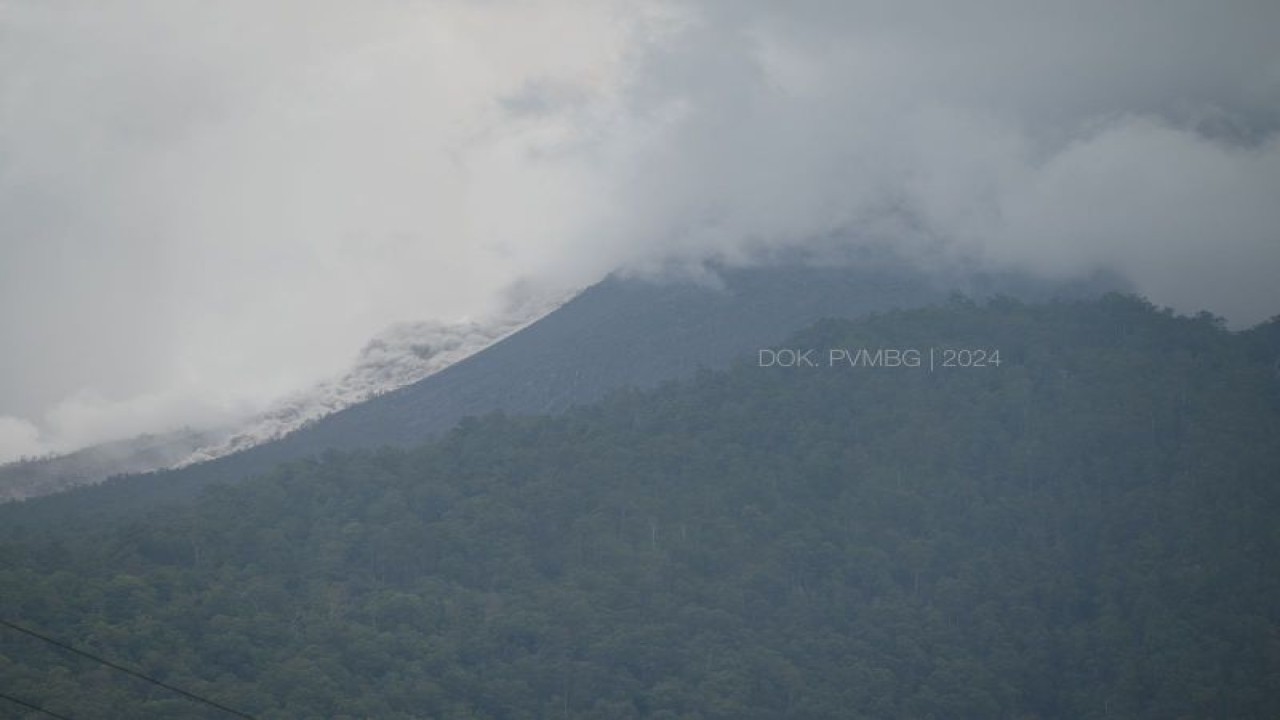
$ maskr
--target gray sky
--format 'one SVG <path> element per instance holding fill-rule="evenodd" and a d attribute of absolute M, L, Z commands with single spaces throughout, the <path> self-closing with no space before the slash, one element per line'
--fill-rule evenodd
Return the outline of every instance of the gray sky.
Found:
<path fill-rule="evenodd" d="M 858 242 L 890 242 L 929 263 L 959 261 L 1059 276 L 1106 267 L 1126 275 L 1154 302 L 1188 312 L 1209 309 L 1240 327 L 1280 313 L 1280 75 L 1280 5 L 1273 2 L 1019 2 L 507 1 L 117 0 L 109 3 L 0 0 L 0 459 L 242 414 L 343 368 L 367 339 L 394 321 L 482 316 L 497 309 L 512 282 L 555 288 L 590 283 L 620 265 L 640 269 L 739 258 L 836 234 Z"/>

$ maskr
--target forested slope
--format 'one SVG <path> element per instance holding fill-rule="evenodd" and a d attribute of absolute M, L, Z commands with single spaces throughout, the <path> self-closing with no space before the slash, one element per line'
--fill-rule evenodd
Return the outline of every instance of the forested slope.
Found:
<path fill-rule="evenodd" d="M 552 418 L 486 416 L 418 449 L 366 451 L 285 465 L 252 483 L 215 489 L 198 505 L 160 511 L 124 527 L 87 535 L 65 527 L 54 540 L 0 546 L 0 589 L 6 616 L 265 718 L 1209 718 L 1280 717 L 1280 384 L 1258 345 L 1207 317 L 1176 318 L 1133 298 L 1074 304 L 968 303 L 817 324 L 786 345 L 814 351 L 815 367 L 759 367 L 755 357 L 730 369 L 623 395 Z M 201 718 L 215 715 L 9 633 L 0 647 L 0 690 L 78 717 Z M 999 350 L 998 367 L 828 367 L 829 349 Z"/>
<path fill-rule="evenodd" d="M 1001 291 L 1025 298 L 1094 296 L 1117 282 L 1104 276 L 1068 282 L 1047 282 L 1016 275 L 922 273 L 893 258 L 866 257 L 853 266 L 820 267 L 794 262 L 747 268 L 719 268 L 712 283 L 660 282 L 612 277 L 588 289 L 541 320 L 485 350 L 419 382 L 342 410 L 283 438 L 199 465 L 116 479 L 108 483 L 30 502 L 21 508 L 0 504 L 0 536 L 22 536 L 41 525 L 73 518 L 77 524 L 132 515 L 144 508 L 193 499 L 209 483 L 240 481 L 286 461 L 316 456 L 328 450 L 349 450 L 394 445 L 411 446 L 451 429 L 464 417 L 496 411 L 525 414 L 558 412 L 624 387 L 647 388 L 667 380 L 688 377 L 699 368 L 723 368 L 762 345 L 780 342 L 797 329 L 826 317 L 854 318 L 873 312 L 940 302 L 959 289 L 980 297 Z"/>

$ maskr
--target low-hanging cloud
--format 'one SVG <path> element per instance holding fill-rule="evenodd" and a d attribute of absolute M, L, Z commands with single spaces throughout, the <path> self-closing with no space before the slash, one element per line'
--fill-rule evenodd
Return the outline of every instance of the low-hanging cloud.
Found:
<path fill-rule="evenodd" d="M 1209 309 L 1242 326 L 1280 312 L 1280 140 L 1280 55 L 1270 33 L 1280 22 L 1275 3 L 1082 2 L 1033 9 L 1026 3 L 692 1 L 688 2 L 297 2 L 270 3 L 137 0 L 105 4 L 0 1 L 0 371 L 0 459 L 179 425 L 226 420 L 340 370 L 370 336 L 394 322 L 476 316 L 495 310 L 513 282 L 562 288 L 588 283 L 621 266 L 639 271 L 707 260 L 748 261 L 758 253 L 833 237 L 890 245 L 925 264 L 960 262 L 1060 276 L 1106 269 L 1123 274 L 1154 301 L 1186 311 Z"/>
<path fill-rule="evenodd" d="M 659 244 L 676 253 L 740 255 L 754 247 L 805 242 L 834 233 L 893 244 L 906 252 L 936 260 L 961 259 L 1058 275 L 1104 268 L 1127 275 L 1156 301 L 1187 310 L 1210 309 L 1244 325 L 1275 314 L 1280 298 L 1272 279 L 1280 268 L 1280 206 L 1270 200 L 1280 188 L 1280 56 L 1266 35 L 1280 11 L 1262 4 L 1231 3 L 1228 8 L 1165 4 L 1076 4 L 1050 13 L 1021 4 L 990 3 L 958 9 L 946 3 L 814 3 L 776 4 L 703 3 L 676 37 L 653 51 L 633 88 L 633 117 L 651 118 L 650 141 L 637 146 L 614 178 L 623 249 Z"/>

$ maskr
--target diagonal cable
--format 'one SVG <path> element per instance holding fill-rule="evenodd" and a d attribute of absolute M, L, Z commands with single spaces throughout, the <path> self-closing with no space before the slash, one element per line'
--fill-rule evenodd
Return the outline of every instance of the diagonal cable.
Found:
<path fill-rule="evenodd" d="M 241 718 L 248 720 L 257 720 L 254 717 L 209 699 L 166 683 L 157 679 L 74 647 L 70 645 L 30 629 L 0 618 L 0 624 L 13 630 L 30 636 L 75 654 L 183 696 L 194 701 L 205 704 Z"/>
<path fill-rule="evenodd" d="M 34 704 L 9 695 L 0 691 L 0 699 L 7 700 L 15 704 L 60 720 L 73 720 L 72 718 L 49 710 Z"/>

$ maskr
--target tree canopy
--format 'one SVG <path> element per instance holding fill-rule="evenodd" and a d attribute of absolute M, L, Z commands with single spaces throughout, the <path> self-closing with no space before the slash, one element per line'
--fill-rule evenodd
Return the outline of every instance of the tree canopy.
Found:
<path fill-rule="evenodd" d="M 47 536 L 0 545 L 0 592 L 6 617 L 263 718 L 1263 718 L 1280 716 L 1280 388 L 1269 358 L 1211 316 L 1180 318 L 1135 298 L 1111 295 L 1099 301 L 1027 305 L 1007 298 L 888 313 L 853 321 L 824 321 L 793 336 L 786 347 L 816 350 L 814 367 L 761 367 L 756 358 L 647 391 L 631 391 L 552 417 L 483 416 L 422 447 L 336 454 L 284 465 L 248 483 L 211 488 L 197 503 L 93 529 L 51 528 Z M 19 636 L 1 636 L 0 690 L 75 717 L 207 718 L 215 713 Z M 998 349 L 998 367 L 838 367 L 826 363 L 832 348 Z"/>

